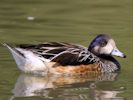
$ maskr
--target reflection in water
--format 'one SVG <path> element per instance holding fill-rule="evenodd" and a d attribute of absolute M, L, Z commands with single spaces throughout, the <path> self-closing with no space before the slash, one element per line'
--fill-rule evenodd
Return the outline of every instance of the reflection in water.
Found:
<path fill-rule="evenodd" d="M 52 76 L 43 77 L 26 74 L 21 74 L 18 79 L 13 90 L 14 97 L 13 95 L 10 99 L 11 100 L 13 100 L 13 98 L 18 97 L 24 97 L 39 96 L 50 99 L 55 98 L 58 98 L 62 100 L 89 100 L 87 99 L 96 100 L 122 100 L 125 98 L 121 97 L 117 97 L 117 93 L 118 94 L 124 91 L 123 90 L 117 89 L 106 89 L 97 87 L 98 84 L 103 82 L 103 83 L 111 81 L 109 82 L 111 82 L 115 80 L 117 78 L 118 74 L 116 73 L 110 73 L 106 74 L 91 74 L 87 76 L 84 77 L 84 76 L 77 77 L 77 76 L 66 77 Z M 112 86 L 109 84 L 108 84 L 108 85 Z M 51 95 L 54 94 L 56 94 L 55 95 Z M 54 96 L 56 95 L 56 97 Z"/>
<path fill-rule="evenodd" d="M 120 90 L 95 90 L 95 89 L 91 91 L 91 100 L 124 100 L 124 98 L 122 97 L 117 97 L 118 94 L 124 92 Z"/>

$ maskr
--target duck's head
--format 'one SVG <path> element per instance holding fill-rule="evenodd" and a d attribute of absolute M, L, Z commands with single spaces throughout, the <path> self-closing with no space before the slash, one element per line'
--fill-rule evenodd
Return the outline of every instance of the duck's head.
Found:
<path fill-rule="evenodd" d="M 118 56 L 124 58 L 126 58 L 126 55 L 124 53 L 120 52 L 116 46 L 115 42 L 109 35 L 105 34 L 101 34 L 99 35 L 95 38 L 93 40 L 90 44 L 89 48 L 87 49 L 96 55 L 98 56 L 103 55 L 113 55 Z"/>

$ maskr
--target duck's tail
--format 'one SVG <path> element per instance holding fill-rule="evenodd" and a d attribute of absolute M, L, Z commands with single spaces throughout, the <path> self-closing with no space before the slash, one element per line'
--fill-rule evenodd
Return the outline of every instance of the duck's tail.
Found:
<path fill-rule="evenodd" d="M 34 73 L 38 73 L 39 71 L 39 74 L 42 70 L 42 72 L 46 70 L 46 66 L 42 60 L 41 58 L 40 58 L 32 52 L 21 48 L 15 47 L 13 47 L 5 43 L 3 45 L 8 48 L 8 49 L 11 53 L 13 57 L 14 58 L 17 65 L 20 70 L 26 72 Z"/>
<path fill-rule="evenodd" d="M 24 69 L 19 66 L 24 66 L 24 65 L 26 61 L 26 60 L 23 54 L 15 48 L 5 43 L 3 45 L 8 48 L 8 49 L 11 53 L 14 59 L 20 70 L 22 70 Z"/>

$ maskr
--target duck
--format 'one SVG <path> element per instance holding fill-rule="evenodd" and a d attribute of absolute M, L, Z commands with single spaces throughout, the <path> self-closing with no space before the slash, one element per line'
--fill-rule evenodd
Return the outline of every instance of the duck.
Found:
<path fill-rule="evenodd" d="M 116 72 L 120 71 L 121 68 L 120 63 L 112 56 L 116 56 L 124 58 L 127 56 L 118 49 L 114 40 L 110 35 L 106 34 L 99 34 L 91 41 L 89 46 L 87 47 L 80 45 L 71 43 L 61 42 L 46 42 L 39 44 L 21 44 L 13 46 L 5 43 L 2 45 L 6 46 L 12 55 L 18 67 L 21 71 L 25 73 L 29 73 L 41 75 L 46 75 L 50 74 L 55 75 L 79 75 L 86 74 L 91 72 L 98 73 L 109 73 Z"/>

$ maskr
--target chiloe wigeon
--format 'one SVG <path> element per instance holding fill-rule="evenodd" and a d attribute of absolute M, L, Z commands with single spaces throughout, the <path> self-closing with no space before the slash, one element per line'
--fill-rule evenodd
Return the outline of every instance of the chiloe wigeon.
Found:
<path fill-rule="evenodd" d="M 115 42 L 109 35 L 105 34 L 100 34 L 93 39 L 88 48 L 85 47 L 80 45 L 73 44 L 61 42 L 62 43 L 56 42 L 51 42 L 40 44 L 21 44 L 14 47 L 4 44 L 9 50 L 13 56 L 19 69 L 24 72 L 27 73 L 39 74 L 43 75 L 50 74 L 69 74 L 73 75 L 78 74 L 82 74 L 92 72 L 104 73 L 107 72 L 115 72 L 120 70 L 120 65 L 118 61 L 113 57 L 113 55 L 125 58 L 126 56 L 124 53 L 120 52 L 116 46 Z"/>

